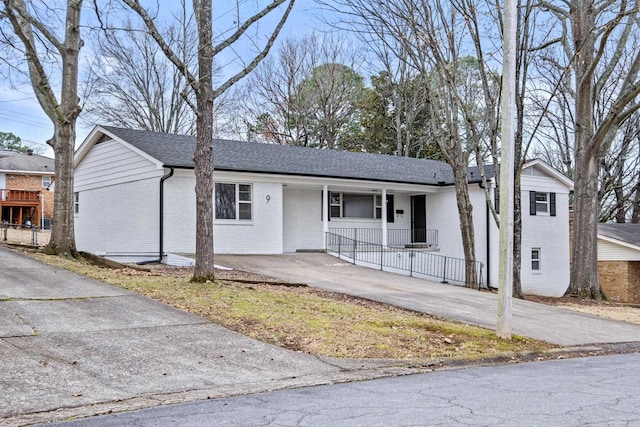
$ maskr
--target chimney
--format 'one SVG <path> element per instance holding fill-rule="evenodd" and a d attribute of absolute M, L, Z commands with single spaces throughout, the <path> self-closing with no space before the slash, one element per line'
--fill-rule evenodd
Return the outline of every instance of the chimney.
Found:
<path fill-rule="evenodd" d="M 28 148 L 27 153 L 29 156 L 33 155 L 33 149 L 29 149 Z"/>

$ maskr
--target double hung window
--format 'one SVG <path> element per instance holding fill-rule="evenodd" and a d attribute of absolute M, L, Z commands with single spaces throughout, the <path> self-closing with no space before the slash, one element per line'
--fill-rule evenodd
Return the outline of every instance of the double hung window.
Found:
<path fill-rule="evenodd" d="M 215 219 L 240 220 L 252 220 L 252 184 L 219 183 L 215 183 Z"/>

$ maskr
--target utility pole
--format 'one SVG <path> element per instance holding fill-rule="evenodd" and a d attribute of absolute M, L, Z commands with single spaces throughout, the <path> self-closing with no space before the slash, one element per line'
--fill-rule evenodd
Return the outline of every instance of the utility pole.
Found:
<path fill-rule="evenodd" d="M 515 136 L 514 129 L 516 112 L 515 103 L 516 77 L 516 48 L 517 0 L 504 0 L 503 66 L 501 110 L 501 145 L 500 186 L 499 269 L 498 315 L 496 335 L 501 338 L 511 339 L 511 309 L 513 286 L 513 264 L 514 196 L 514 140 Z"/>

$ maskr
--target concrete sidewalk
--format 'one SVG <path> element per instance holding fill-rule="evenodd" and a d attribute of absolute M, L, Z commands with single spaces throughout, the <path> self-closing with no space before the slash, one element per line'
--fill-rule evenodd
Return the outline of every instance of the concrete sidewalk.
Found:
<path fill-rule="evenodd" d="M 330 255 L 318 253 L 298 253 L 286 255 L 243 256 L 239 255 L 216 255 L 216 263 L 238 269 L 262 274 L 288 281 L 306 283 L 312 286 L 333 291 L 350 294 L 446 318 L 495 329 L 497 318 L 497 294 L 473 290 L 462 287 L 437 283 L 353 265 Z M 606 319 L 533 302 L 514 299 L 512 311 L 513 333 L 565 346 L 633 342 L 640 341 L 640 326 Z"/>
<path fill-rule="evenodd" d="M 249 338 L 152 300 L 100 282 L 43 264 L 0 246 L 0 361 L 0 425 L 14 425 L 63 419 L 72 416 L 87 416 L 112 410 L 117 411 L 153 406 L 158 404 L 249 393 L 297 386 L 321 384 L 383 376 L 395 372 L 396 368 L 378 369 L 392 364 L 320 358 L 275 347 Z"/>

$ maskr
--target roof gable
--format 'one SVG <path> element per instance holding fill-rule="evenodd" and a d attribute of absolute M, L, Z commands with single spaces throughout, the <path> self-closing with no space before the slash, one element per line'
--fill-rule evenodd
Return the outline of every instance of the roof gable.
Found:
<path fill-rule="evenodd" d="M 568 188 L 569 190 L 573 190 L 574 185 L 572 180 L 561 173 L 543 161 L 538 159 L 536 159 L 524 163 L 522 167 L 523 175 L 525 175 L 525 171 L 529 172 L 529 175 L 536 176 L 546 176 L 556 180 Z"/>
<path fill-rule="evenodd" d="M 599 223 L 598 226 L 598 236 L 603 237 L 609 240 L 621 242 L 627 246 L 631 245 L 640 250 L 640 224 Z"/>

